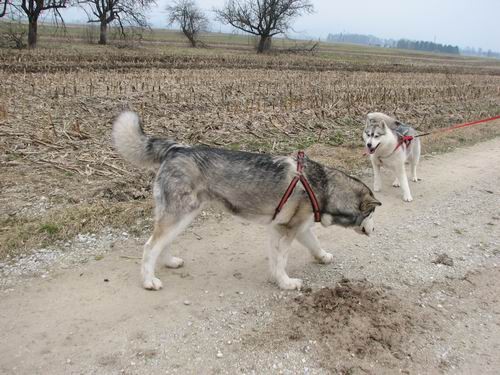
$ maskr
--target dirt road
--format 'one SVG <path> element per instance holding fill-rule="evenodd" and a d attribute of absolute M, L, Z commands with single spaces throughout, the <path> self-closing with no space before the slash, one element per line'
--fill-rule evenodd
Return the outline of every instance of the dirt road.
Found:
<path fill-rule="evenodd" d="M 304 249 L 295 243 L 288 267 L 290 276 L 303 278 L 308 289 L 301 292 L 282 292 L 267 280 L 266 228 L 225 217 L 202 220 L 177 239 L 172 252 L 185 258 L 186 266 L 177 270 L 162 269 L 157 272 L 165 288 L 158 292 L 148 292 L 140 288 L 139 263 L 144 238 L 110 241 L 99 238 L 85 242 L 87 258 L 66 267 L 55 264 L 41 277 L 16 276 L 15 264 L 2 274 L 8 280 L 0 294 L 0 374 L 181 374 L 242 373 L 327 374 L 406 373 L 495 374 L 500 367 L 500 209 L 500 138 L 448 154 L 429 157 L 421 163 L 420 174 L 424 181 L 410 184 L 415 202 L 403 203 L 398 189 L 390 187 L 392 179 L 385 173 L 383 192 L 376 194 L 384 204 L 376 213 L 376 232 L 370 239 L 345 229 L 318 227 L 316 231 L 325 248 L 334 253 L 334 264 L 326 266 L 315 264 Z M 94 256 L 91 247 L 107 248 L 103 256 Z"/>

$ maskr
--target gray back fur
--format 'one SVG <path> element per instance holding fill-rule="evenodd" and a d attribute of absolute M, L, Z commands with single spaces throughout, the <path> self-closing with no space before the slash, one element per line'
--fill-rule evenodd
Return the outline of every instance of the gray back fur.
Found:
<path fill-rule="evenodd" d="M 201 208 L 205 202 L 219 202 L 233 214 L 247 218 L 264 217 L 269 223 L 280 200 L 296 172 L 296 161 L 292 158 L 221 149 L 203 146 L 186 147 L 167 140 L 146 137 L 132 115 L 117 118 L 113 131 L 114 142 L 119 152 L 128 159 L 140 165 L 140 160 L 159 165 L 153 189 L 156 206 L 157 219 L 165 215 L 180 217 Z M 325 167 L 305 157 L 304 173 L 316 195 L 320 206 L 321 213 L 331 218 L 330 224 L 349 226 L 357 225 L 379 205 L 370 189 L 361 181 L 333 168 Z M 288 204 L 297 206 L 297 212 L 306 211 L 312 216 L 312 209 L 308 197 L 303 188 L 298 185 Z M 123 145 L 131 147 L 135 152 L 130 153 Z"/>

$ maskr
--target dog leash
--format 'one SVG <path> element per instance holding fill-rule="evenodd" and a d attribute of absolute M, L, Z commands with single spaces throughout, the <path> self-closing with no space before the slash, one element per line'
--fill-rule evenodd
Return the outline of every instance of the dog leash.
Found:
<path fill-rule="evenodd" d="M 483 123 L 489 122 L 500 119 L 500 115 L 493 117 L 466 123 L 454 125 L 446 128 L 437 129 L 433 131 L 420 134 L 413 136 L 403 136 L 402 139 L 396 148 L 397 149 L 402 143 L 406 143 L 408 144 L 415 138 L 421 137 L 441 132 L 449 131 L 457 129 L 475 125 Z"/>
<path fill-rule="evenodd" d="M 315 222 L 321 222 L 321 216 L 318 201 L 313 190 L 310 185 L 307 179 L 303 174 L 305 154 L 303 150 L 298 151 L 297 158 L 297 174 L 292 180 L 285 192 L 278 205 L 273 216 L 272 220 L 274 220 L 288 200 L 292 194 L 298 182 L 300 181 L 307 193 L 313 209 Z"/>
<path fill-rule="evenodd" d="M 455 125 L 445 128 L 437 129 L 433 131 L 417 135 L 412 137 L 413 138 L 411 139 L 425 136 L 436 133 L 454 130 L 457 129 L 475 125 L 500 119 L 500 115 L 492 117 L 471 122 L 460 124 Z"/>

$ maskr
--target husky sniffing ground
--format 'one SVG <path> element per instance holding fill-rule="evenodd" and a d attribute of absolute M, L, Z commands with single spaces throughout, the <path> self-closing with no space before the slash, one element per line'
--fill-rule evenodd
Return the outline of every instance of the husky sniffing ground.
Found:
<path fill-rule="evenodd" d="M 418 133 L 412 128 L 383 113 L 368 113 L 363 134 L 363 138 L 371 160 L 374 174 L 374 191 L 377 192 L 381 190 L 381 184 L 380 167 L 383 166 L 391 170 L 395 176 L 393 186 L 397 187 L 401 186 L 403 193 L 403 200 L 409 202 L 413 200 L 409 186 L 405 166 L 406 161 L 410 163 L 412 181 L 418 182 L 417 167 L 420 157 L 421 147 L 419 138 L 415 138 L 408 144 L 400 142 L 403 136 L 414 136 Z"/>
<path fill-rule="evenodd" d="M 202 146 L 188 147 L 169 140 L 145 136 L 136 113 L 124 111 L 114 122 L 112 136 L 115 147 L 124 158 L 138 166 L 154 168 L 157 172 L 153 187 L 155 206 L 154 232 L 145 245 L 142 262 L 143 288 L 154 290 L 162 289 L 162 283 L 155 275 L 155 267 L 158 257 L 162 254 L 162 264 L 174 269 L 183 265 L 183 259 L 171 255 L 169 246 L 178 234 L 185 229 L 207 203 L 214 202 L 220 203 L 232 214 L 268 225 L 270 230 L 270 262 L 271 274 L 282 289 L 301 289 L 302 280 L 290 278 L 285 271 L 290 244 L 296 239 L 307 248 L 316 260 L 324 264 L 332 262 L 333 256 L 324 250 L 312 231 L 313 211 L 310 200 L 302 186 L 298 186 L 274 220 L 275 209 L 296 172 L 296 160 L 291 157 L 277 157 L 269 155 L 227 150 Z M 353 227 L 361 233 L 370 234 L 374 229 L 372 216 L 375 208 L 381 204 L 364 183 L 336 169 L 325 167 L 305 157 L 303 173 L 316 195 L 320 208 L 320 222 L 325 227 L 334 224 L 346 227 Z"/>

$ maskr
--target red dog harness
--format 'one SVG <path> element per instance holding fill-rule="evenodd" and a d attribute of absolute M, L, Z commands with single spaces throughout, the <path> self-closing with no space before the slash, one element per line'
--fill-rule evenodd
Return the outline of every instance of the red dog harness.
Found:
<path fill-rule="evenodd" d="M 393 151 L 393 153 L 400 147 L 401 147 L 404 143 L 406 147 L 408 147 L 413 139 L 414 139 L 414 136 L 402 136 L 398 143 Z M 391 154 L 392 156 L 392 153 Z"/>
<path fill-rule="evenodd" d="M 273 216 L 273 220 L 274 220 L 288 200 L 292 194 L 299 180 L 301 182 L 309 197 L 313 209 L 315 222 L 321 222 L 321 216 L 318 201 L 307 179 L 303 174 L 304 162 L 305 155 L 303 151 L 299 151 L 297 155 L 297 173 L 298 175 L 293 178 L 290 184 L 284 194 L 277 207 Z"/>

